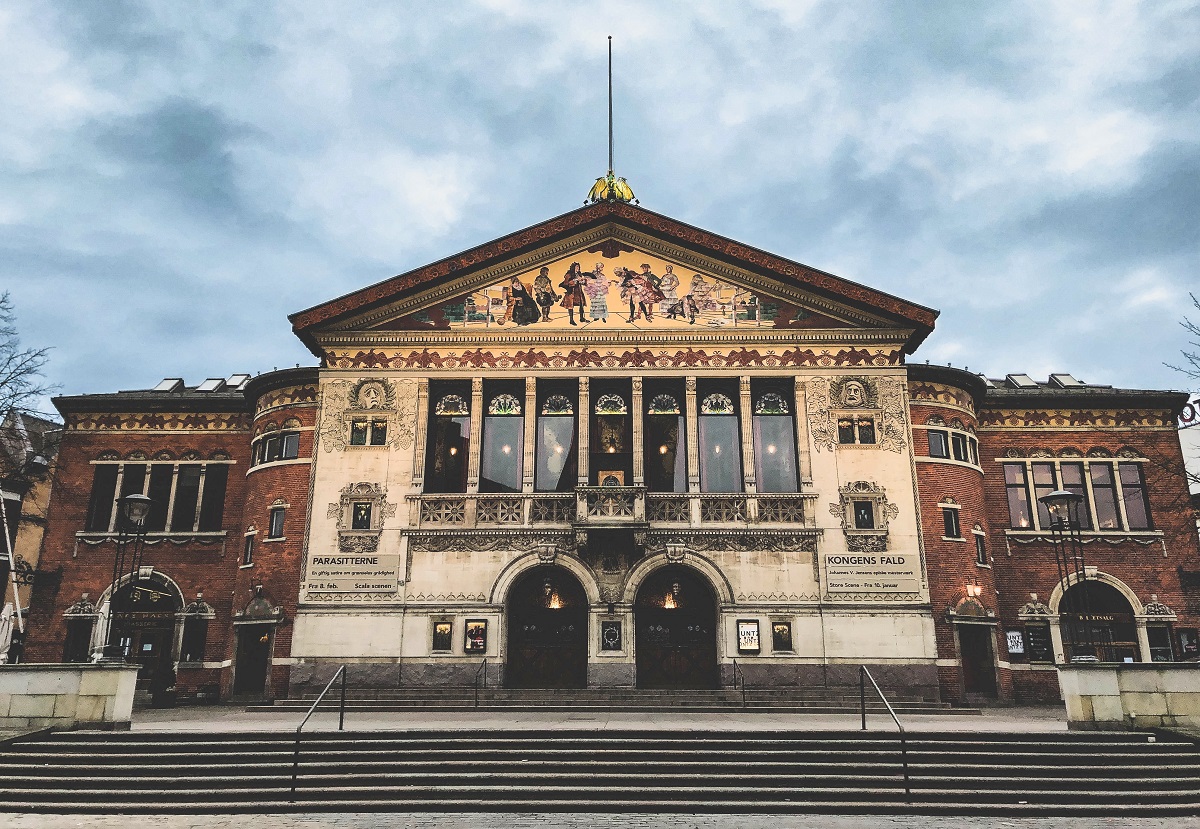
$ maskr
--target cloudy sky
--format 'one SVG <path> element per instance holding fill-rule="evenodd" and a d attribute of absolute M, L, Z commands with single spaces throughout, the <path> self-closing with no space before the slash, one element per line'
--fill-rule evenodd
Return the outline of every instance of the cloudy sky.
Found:
<path fill-rule="evenodd" d="M 26 346 L 53 346 L 49 377 L 67 394 L 147 387 L 166 375 L 200 379 L 313 362 L 289 330 L 285 315 L 575 208 L 605 166 L 605 35 L 615 35 L 618 174 L 627 176 L 645 207 L 943 311 L 937 329 L 916 357 L 988 373 L 1068 371 L 1092 383 L 1179 388 L 1188 381 L 1164 367 L 1186 343 L 1178 323 L 1200 281 L 1200 2 L 801 2 L 789 0 L 660 3 L 464 2 L 7 2 L 0 7 L 0 287 L 11 291 Z"/>

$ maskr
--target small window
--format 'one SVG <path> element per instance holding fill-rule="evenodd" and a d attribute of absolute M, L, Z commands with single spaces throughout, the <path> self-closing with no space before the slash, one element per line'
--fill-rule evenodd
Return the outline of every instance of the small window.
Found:
<path fill-rule="evenodd" d="M 268 533 L 266 537 L 275 539 L 284 537 L 284 518 L 286 510 L 282 507 L 270 509 Z"/>
<path fill-rule="evenodd" d="M 969 458 L 966 436 L 958 433 L 952 433 L 950 437 L 952 453 L 954 460 L 966 462 Z"/>
<path fill-rule="evenodd" d="M 1019 529 L 1029 529 L 1032 524 L 1031 513 L 1026 476 L 1026 466 L 1022 463 L 1007 463 L 1003 465 L 1007 497 L 1010 516 L 1010 526 Z"/>
<path fill-rule="evenodd" d="M 970 462 L 977 466 L 979 465 L 978 448 L 978 443 L 976 439 L 971 436 L 968 440 L 970 455 Z"/>
<path fill-rule="evenodd" d="M 371 530 L 372 504 L 368 502 L 356 502 L 352 504 L 352 517 L 351 530 Z"/>
<path fill-rule="evenodd" d="M 249 534 L 245 536 L 241 562 L 242 566 L 250 566 L 253 564 L 254 544 L 255 534 Z"/>
<path fill-rule="evenodd" d="M 357 446 L 367 445 L 368 427 L 368 422 L 365 420 L 356 420 L 351 422 L 350 431 L 350 445 Z"/>
<path fill-rule="evenodd" d="M 1119 468 L 1119 477 L 1129 530 L 1148 530 L 1153 528 L 1151 520 L 1142 471 L 1141 465 L 1134 463 L 1120 463 Z"/>
<path fill-rule="evenodd" d="M 872 445 L 876 443 L 876 435 L 874 419 L 870 417 L 857 417 L 841 417 L 838 422 L 838 441 L 842 444 L 859 444 Z"/>
<path fill-rule="evenodd" d="M 974 533 L 976 552 L 976 564 L 980 566 L 989 566 L 989 561 L 986 546 L 986 536 L 982 533 Z"/>
<path fill-rule="evenodd" d="M 206 645 L 208 626 L 208 619 L 201 616 L 189 616 L 185 618 L 180 654 L 180 662 L 203 662 Z"/>
<path fill-rule="evenodd" d="M 854 517 L 854 525 L 856 529 L 875 529 L 875 525 L 873 505 L 871 501 L 853 501 L 852 505 Z"/>
<path fill-rule="evenodd" d="M 92 617 L 68 619 L 66 626 L 66 636 L 64 641 L 63 662 L 68 663 L 82 663 L 90 661 L 90 651 L 94 622 Z"/>
<path fill-rule="evenodd" d="M 1162 624 L 1149 624 L 1146 628 L 1151 660 L 1153 662 L 1170 662 L 1175 660 L 1172 640 L 1172 629 L 1170 625 Z"/>
<path fill-rule="evenodd" d="M 280 436 L 273 436 L 264 440 L 263 462 L 268 463 L 276 461 L 280 459 L 281 445 L 282 442 Z"/>
<path fill-rule="evenodd" d="M 961 530 L 958 509 L 949 507 L 943 507 L 942 510 L 944 526 L 944 537 L 956 539 L 961 538 Z"/>
<path fill-rule="evenodd" d="M 935 430 L 928 430 L 929 456 L 936 458 L 950 458 L 947 433 L 943 431 Z"/>

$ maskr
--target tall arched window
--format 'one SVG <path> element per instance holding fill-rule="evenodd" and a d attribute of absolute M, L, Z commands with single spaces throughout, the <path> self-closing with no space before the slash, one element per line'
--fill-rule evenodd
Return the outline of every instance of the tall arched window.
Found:
<path fill-rule="evenodd" d="M 737 394 L 735 389 L 713 390 L 702 395 L 698 419 L 701 492 L 743 492 L 739 418 L 731 394 Z"/>
<path fill-rule="evenodd" d="M 453 493 L 466 491 L 471 421 L 469 406 L 469 385 L 456 383 L 431 383 L 430 398 L 434 403 L 429 419 L 424 490 L 431 493 Z"/>
<path fill-rule="evenodd" d="M 480 492 L 520 492 L 522 484 L 523 445 L 524 429 L 523 407 L 519 395 L 523 384 L 498 381 L 494 384 L 485 382 L 485 410 L 480 463 Z"/>
<path fill-rule="evenodd" d="M 652 492 L 683 492 L 687 491 L 686 450 L 686 419 L 679 401 L 683 399 L 682 384 L 665 381 L 661 384 L 656 380 L 654 388 L 666 388 L 664 392 L 651 397 L 647 406 L 645 421 L 644 458 L 645 479 L 648 490 Z"/>
<path fill-rule="evenodd" d="M 798 492 L 798 481 L 794 424 L 788 400 L 780 388 L 774 388 L 765 383 L 755 390 L 753 413 L 753 433 L 757 488 L 759 492 Z"/>
<path fill-rule="evenodd" d="M 567 393 L 571 389 L 556 383 L 539 383 L 539 409 L 537 427 L 535 490 L 543 492 L 568 492 L 575 488 L 577 474 L 577 460 L 575 405 Z"/>

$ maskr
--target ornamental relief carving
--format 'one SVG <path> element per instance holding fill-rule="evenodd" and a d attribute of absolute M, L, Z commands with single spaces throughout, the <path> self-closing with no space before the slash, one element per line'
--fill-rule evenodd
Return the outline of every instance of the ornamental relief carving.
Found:
<path fill-rule="evenodd" d="M 416 429 L 415 419 L 417 383 L 413 380 L 405 380 L 398 383 L 379 378 L 366 378 L 354 384 L 347 380 L 334 380 L 325 384 L 321 396 L 321 404 L 317 429 L 324 451 L 345 451 L 349 443 L 349 425 L 356 416 L 387 420 L 387 447 L 406 449 L 412 448 Z"/>
<path fill-rule="evenodd" d="M 879 412 L 879 421 L 876 425 L 876 447 L 899 453 L 906 449 L 905 429 L 906 411 L 901 382 L 894 378 L 841 377 L 830 381 L 825 378 L 816 378 L 806 383 L 806 394 L 810 432 L 817 450 L 835 451 L 838 445 L 836 411 L 858 409 Z"/>

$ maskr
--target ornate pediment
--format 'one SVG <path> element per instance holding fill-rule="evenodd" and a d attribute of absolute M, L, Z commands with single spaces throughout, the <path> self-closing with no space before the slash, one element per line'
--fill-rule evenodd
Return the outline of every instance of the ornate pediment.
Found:
<path fill-rule="evenodd" d="M 296 331 L 316 353 L 325 353 L 323 346 L 350 342 L 408 344 L 421 340 L 533 340 L 551 332 L 556 339 L 615 341 L 641 337 L 698 340 L 735 335 L 851 342 L 873 331 L 876 339 L 913 347 L 930 332 L 937 313 L 826 273 L 754 249 L 627 204 L 601 202 L 291 316 Z"/>

